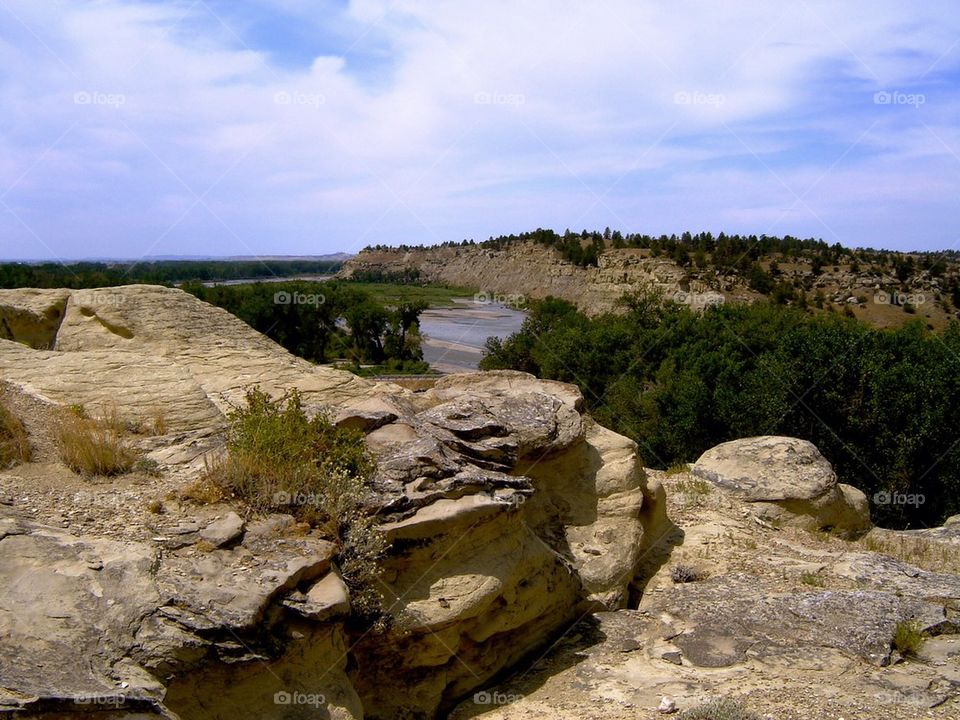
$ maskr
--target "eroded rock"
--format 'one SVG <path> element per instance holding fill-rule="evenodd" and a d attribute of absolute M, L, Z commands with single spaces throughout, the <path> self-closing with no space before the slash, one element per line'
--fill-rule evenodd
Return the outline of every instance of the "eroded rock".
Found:
<path fill-rule="evenodd" d="M 869 508 L 865 495 L 857 489 L 839 483 L 831 465 L 810 442 L 794 438 L 774 436 L 762 436 L 723 443 L 703 453 L 692 468 L 693 474 L 710 482 L 741 500 L 752 504 L 761 518 L 830 529 L 850 535 L 862 534 L 870 528 Z"/>

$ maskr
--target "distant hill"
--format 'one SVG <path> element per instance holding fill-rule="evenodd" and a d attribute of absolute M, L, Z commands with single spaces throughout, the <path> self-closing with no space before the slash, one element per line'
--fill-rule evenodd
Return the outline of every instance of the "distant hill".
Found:
<path fill-rule="evenodd" d="M 432 246 L 369 247 L 345 263 L 338 276 L 357 279 L 458 285 L 513 297 L 540 298 L 551 295 L 567 299 L 591 315 L 617 309 L 621 295 L 648 287 L 659 289 L 668 300 L 700 307 L 723 302 L 752 302 L 763 298 L 816 311 L 852 314 L 879 326 L 895 326 L 917 316 L 933 327 L 942 327 L 960 311 L 960 254 L 953 251 L 908 253 L 870 249 L 852 249 L 814 239 L 698 233 L 655 237 L 614 231 L 573 233 L 539 229 L 531 233 Z"/>

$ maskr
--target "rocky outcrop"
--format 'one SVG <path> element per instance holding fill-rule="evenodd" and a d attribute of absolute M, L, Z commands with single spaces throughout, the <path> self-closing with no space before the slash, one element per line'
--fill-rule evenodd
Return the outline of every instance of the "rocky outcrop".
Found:
<path fill-rule="evenodd" d="M 93 412 L 117 406 L 128 420 L 148 422 L 156 415 L 163 415 L 171 431 L 208 430 L 217 426 L 230 408 L 242 403 L 245 390 L 256 383 L 271 393 L 298 386 L 308 404 L 338 405 L 370 395 L 375 385 L 356 376 L 314 365 L 292 355 L 226 311 L 203 303 L 183 291 L 155 286 L 135 285 L 85 290 L 0 290 L 0 318 L 21 318 L 15 323 L 7 322 L 13 331 L 10 340 L 0 340 L 0 377 L 29 393 L 62 405 L 81 404 Z"/>
<path fill-rule="evenodd" d="M 753 289 L 746 273 L 729 268 L 691 263 L 682 266 L 665 254 L 654 257 L 648 249 L 607 247 L 600 253 L 597 267 L 583 267 L 573 264 L 552 248 L 529 241 L 518 241 L 498 249 L 478 245 L 400 249 L 368 248 L 346 262 L 339 275 L 344 278 L 364 273 L 405 274 L 418 270 L 420 280 L 477 289 L 482 299 L 514 304 L 551 295 L 566 299 L 589 315 L 619 310 L 618 301 L 623 294 L 652 288 L 661 291 L 666 299 L 699 310 L 726 302 L 748 303 L 764 297 Z M 761 265 L 772 271 L 771 260 L 778 260 L 777 278 L 796 288 L 806 288 L 811 302 L 817 293 L 823 301 L 851 309 L 860 318 L 884 328 L 900 325 L 917 316 L 904 312 L 902 299 L 894 298 L 893 289 L 920 306 L 918 313 L 937 328 L 958 316 L 958 309 L 936 301 L 957 280 L 958 267 L 949 263 L 945 276 L 935 277 L 923 270 L 904 280 L 890 268 L 868 267 L 854 269 L 848 264 L 814 268 L 808 259 L 772 257 L 761 258 Z"/>
<path fill-rule="evenodd" d="M 346 262 L 339 275 L 344 278 L 365 272 L 401 273 L 416 268 L 424 281 L 478 289 L 492 300 L 503 299 L 509 304 L 522 305 L 525 300 L 542 298 L 551 295 L 574 303 L 587 313 L 593 314 L 615 310 L 619 298 L 625 293 L 644 287 L 657 287 L 669 297 L 690 287 L 684 283 L 685 271 L 675 263 L 665 258 L 653 258 L 633 249 L 609 250 L 601 254 L 598 267 L 581 267 L 569 262 L 553 249 L 531 242 L 521 242 L 500 250 L 476 246 L 460 247 L 438 247 L 406 251 L 392 250 L 366 250 Z"/>
<path fill-rule="evenodd" d="M 869 508 L 865 495 L 855 488 L 837 482 L 837 477 L 830 464 L 810 441 L 774 436 L 762 436 L 723 443 L 707 451 L 697 460 L 692 469 L 694 475 L 709 482 L 743 501 L 750 503 L 756 513 L 764 520 L 799 524 L 851 535 L 861 534 L 870 528 Z"/>
<path fill-rule="evenodd" d="M 647 581 L 638 608 L 596 613 L 577 623 L 534 664 L 511 677 L 497 679 L 461 702 L 449 716 L 455 720 L 479 717 L 495 720 L 660 717 L 658 706 L 686 711 L 722 698 L 739 700 L 758 718 L 874 720 L 885 717 L 955 719 L 960 693 L 957 661 L 960 657 L 958 575 L 944 568 L 920 568 L 908 562 L 861 549 L 857 543 L 795 527 L 758 523 L 747 503 L 726 492 L 697 490 L 691 474 L 647 471 L 667 486 L 669 514 L 679 526 L 660 556 L 661 565 Z M 914 655 L 904 655 L 895 644 L 898 626 L 905 624 L 928 635 Z M 677 566 L 691 567 L 690 582 L 675 581 Z"/>
<path fill-rule="evenodd" d="M 378 463 L 369 504 L 389 542 L 379 585 L 387 615 L 386 630 L 372 632 L 350 620 L 350 598 L 336 568 L 336 547 L 286 516 L 245 519 L 227 505 L 202 510 L 170 501 L 138 528 L 136 512 L 110 541 L 37 523 L 16 506 L 2 508 L 12 529 L 0 543 L 0 626 L 18 628 L 0 639 L 5 662 L 0 703 L 25 709 L 67 706 L 83 696 L 99 709 L 194 718 L 278 717 L 283 713 L 329 712 L 333 717 L 430 717 L 543 646 L 586 611 L 627 605 L 645 554 L 668 528 L 659 484 L 648 482 L 633 443 L 585 417 L 582 397 L 575 387 L 513 372 L 444 377 L 428 392 L 412 393 L 299 361 L 227 314 L 176 290 L 134 286 L 105 290 L 28 294 L 34 316 L 59 301 L 66 309 L 52 339 L 31 343 L 21 328 L 16 340 L 0 341 L 0 373 L 18 393 L 55 405 L 82 404 L 94 412 L 113 403 L 122 417 L 135 420 L 160 411 L 174 431 L 140 443 L 165 471 L 191 482 L 197 475 L 198 452 L 216 451 L 224 415 L 253 383 L 274 394 L 299 387 L 311 411 L 328 411 L 338 425 L 362 430 Z M 60 676 L 38 677 L 37 668 L 54 662 L 64 644 L 73 644 Z M 31 616 L 23 616 L 29 577 L 57 593 L 32 597 Z M 0 306 L 20 307 L 17 291 L 0 294 Z M 62 634 L 50 618 L 62 619 L 73 634 Z M 36 644 L 28 629 L 44 617 Z M 16 655 L 7 641 L 29 648 Z M 138 603 L 127 603 L 126 592 L 136 592 Z"/>

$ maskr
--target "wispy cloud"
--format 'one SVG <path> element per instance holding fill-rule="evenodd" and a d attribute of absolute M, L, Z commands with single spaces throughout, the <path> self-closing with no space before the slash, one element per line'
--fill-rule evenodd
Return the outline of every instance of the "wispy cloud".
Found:
<path fill-rule="evenodd" d="M 0 255 L 7 257 L 137 256 L 150 254 L 322 253 L 380 242 L 431 242 L 517 231 L 538 225 L 575 228 L 612 226 L 653 233 L 700 229 L 818 236 L 851 245 L 929 248 L 955 245 L 960 211 L 960 14 L 946 2 L 907 8 L 902 3 L 742 2 L 732 8 L 689 2 L 635 3 L 491 2 L 478 5 L 372 0 L 343 3 L 189 0 L 159 3 L 116 0 L 62 3 L 0 0 Z"/>

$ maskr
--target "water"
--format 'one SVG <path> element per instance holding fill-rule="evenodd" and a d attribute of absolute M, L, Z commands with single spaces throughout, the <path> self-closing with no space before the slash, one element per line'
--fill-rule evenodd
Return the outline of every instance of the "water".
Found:
<path fill-rule="evenodd" d="M 307 281 L 322 282 L 331 279 L 334 275 L 325 275 L 307 274 L 305 275 L 299 275 L 283 277 L 267 277 L 248 279 L 237 279 L 210 281 L 204 282 L 201 284 L 206 287 L 227 286 L 261 283 L 270 283 L 294 281 Z"/>
<path fill-rule="evenodd" d="M 500 305 L 490 303 L 482 304 L 469 299 L 453 299 L 457 305 L 450 308 L 434 308 L 424 311 L 419 320 L 424 339 L 422 345 L 425 360 L 435 369 L 442 372 L 462 372 L 476 370 L 487 338 L 493 336 L 504 338 L 518 330 L 526 316 L 523 312 Z"/>

